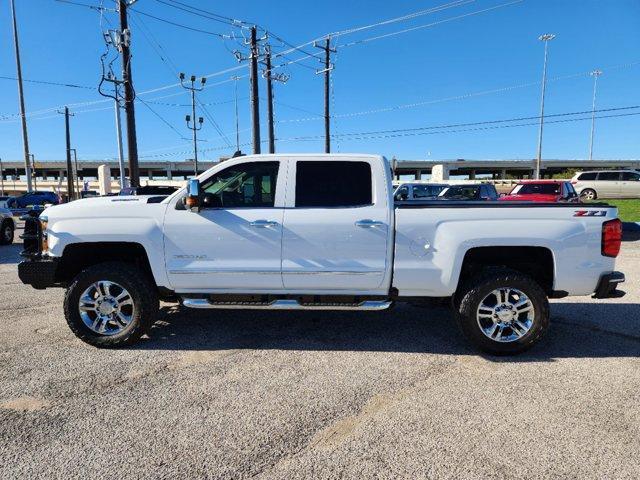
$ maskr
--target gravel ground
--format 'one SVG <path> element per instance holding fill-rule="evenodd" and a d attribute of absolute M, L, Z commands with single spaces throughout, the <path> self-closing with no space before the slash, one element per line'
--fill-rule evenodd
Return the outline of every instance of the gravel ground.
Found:
<path fill-rule="evenodd" d="M 510 359 L 480 356 L 458 335 L 447 310 L 400 306 L 391 311 L 377 314 L 180 311 L 166 304 L 149 337 L 133 348 L 116 351 L 97 350 L 75 339 L 62 319 L 62 290 L 37 291 L 21 284 L 17 277 L 18 245 L 0 248 L 0 478 L 285 478 L 631 478 L 640 478 L 640 240 L 625 242 L 617 268 L 627 273 L 626 296 L 619 300 L 565 299 L 552 302 L 552 328 L 544 341 L 528 354 Z"/>

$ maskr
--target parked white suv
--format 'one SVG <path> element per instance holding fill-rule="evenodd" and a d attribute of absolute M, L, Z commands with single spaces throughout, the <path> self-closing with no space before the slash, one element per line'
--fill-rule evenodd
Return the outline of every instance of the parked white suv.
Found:
<path fill-rule="evenodd" d="M 640 198 L 640 172 L 633 170 L 605 170 L 599 171 L 578 172 L 571 180 L 574 188 L 583 200 L 593 200 L 597 198 Z"/>

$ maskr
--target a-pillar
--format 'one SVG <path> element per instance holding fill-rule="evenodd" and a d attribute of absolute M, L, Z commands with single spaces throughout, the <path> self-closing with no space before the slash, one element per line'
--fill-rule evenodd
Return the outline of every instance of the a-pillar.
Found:
<path fill-rule="evenodd" d="M 100 195 L 107 195 L 111 193 L 111 178 L 110 167 L 107 165 L 100 165 L 98 168 L 98 186 Z"/>
<path fill-rule="evenodd" d="M 433 165 L 431 173 L 431 182 L 443 182 L 449 180 L 449 166 L 444 164 L 437 164 Z"/>

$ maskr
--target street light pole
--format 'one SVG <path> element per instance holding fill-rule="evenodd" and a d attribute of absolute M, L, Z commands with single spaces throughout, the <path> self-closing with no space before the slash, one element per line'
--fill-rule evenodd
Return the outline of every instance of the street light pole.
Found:
<path fill-rule="evenodd" d="M 197 88 L 195 84 L 196 80 L 196 75 L 191 75 L 190 80 L 191 85 L 189 86 L 184 84 L 185 77 L 185 73 L 180 73 L 179 77 L 182 87 L 191 92 L 192 115 L 186 115 L 185 118 L 188 128 L 192 130 L 193 134 L 194 154 L 194 164 L 195 176 L 198 176 L 198 160 L 197 137 L 197 131 L 201 129 L 204 119 L 200 116 L 196 121 L 196 100 L 195 95 L 197 91 L 202 91 L 206 82 L 206 77 L 202 77 L 200 81 L 201 86 Z M 193 126 L 191 126 L 191 119 L 193 119 Z"/>
<path fill-rule="evenodd" d="M 597 84 L 598 78 L 603 72 L 600 70 L 596 69 L 589 74 L 594 77 L 593 93 L 592 106 L 592 116 L 590 138 L 589 159 L 591 162 L 593 155 L 594 134 L 595 126 L 595 110 L 596 100 Z"/>
<path fill-rule="evenodd" d="M 555 34 L 543 34 L 538 39 L 544 42 L 544 61 L 542 82 L 541 97 L 540 118 L 539 127 L 538 144 L 536 164 L 535 175 L 535 179 L 539 179 L 541 171 L 542 143 L 544 118 L 544 107 L 546 87 L 547 68 L 548 50 L 548 41 L 555 39 Z"/>

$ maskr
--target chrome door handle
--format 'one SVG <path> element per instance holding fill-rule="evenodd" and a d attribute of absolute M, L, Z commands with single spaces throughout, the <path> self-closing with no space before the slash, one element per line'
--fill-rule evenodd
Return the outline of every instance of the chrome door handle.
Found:
<path fill-rule="evenodd" d="M 253 227 L 260 228 L 266 228 L 276 226 L 278 225 L 278 223 L 274 221 L 262 220 L 257 220 L 256 221 L 252 221 L 249 225 Z"/>
<path fill-rule="evenodd" d="M 366 228 L 370 228 L 374 227 L 383 226 L 385 225 L 385 223 L 380 221 L 375 221 L 368 219 L 364 219 L 366 220 L 360 220 L 355 222 L 355 225 L 359 227 Z"/>

